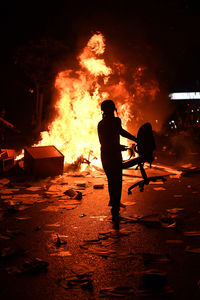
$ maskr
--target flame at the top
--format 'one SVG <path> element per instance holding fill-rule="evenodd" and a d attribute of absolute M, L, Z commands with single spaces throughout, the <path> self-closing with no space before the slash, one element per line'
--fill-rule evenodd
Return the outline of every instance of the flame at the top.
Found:
<path fill-rule="evenodd" d="M 99 34 L 95 34 L 91 37 L 79 58 L 80 64 L 83 68 L 86 68 L 89 72 L 95 76 L 103 75 L 107 76 L 111 74 L 112 72 L 111 68 L 107 67 L 105 63 L 104 59 L 97 59 L 97 56 L 101 55 L 104 53 L 105 49 L 105 41 L 104 37 L 100 32 Z"/>

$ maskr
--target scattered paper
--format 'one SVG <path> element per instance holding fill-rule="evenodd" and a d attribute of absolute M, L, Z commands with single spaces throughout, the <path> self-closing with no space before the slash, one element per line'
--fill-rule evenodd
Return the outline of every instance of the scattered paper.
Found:
<path fill-rule="evenodd" d="M 172 214 L 176 214 L 180 212 L 183 212 L 184 210 L 184 208 L 170 208 L 172 209 L 167 209 L 167 212 Z"/>
<path fill-rule="evenodd" d="M 159 191 L 166 190 L 166 188 L 160 187 L 156 187 L 152 189 L 156 190 L 154 191 Z"/>
<path fill-rule="evenodd" d="M 64 250 L 60 250 L 55 252 L 54 252 L 49 255 L 54 256 L 59 256 L 63 257 L 68 256 L 72 256 L 71 252 L 69 251 Z"/>
<path fill-rule="evenodd" d="M 184 234 L 186 236 L 200 236 L 200 231 L 185 231 Z"/>
<path fill-rule="evenodd" d="M 16 217 L 16 220 L 22 221 L 31 219 L 33 217 L 25 216 L 23 217 Z"/>
<path fill-rule="evenodd" d="M 187 252 L 196 254 L 200 254 L 200 248 L 192 248 L 189 246 L 187 246 L 185 250 Z"/>
<path fill-rule="evenodd" d="M 100 294 L 103 296 L 119 297 L 122 297 L 124 299 L 129 296 L 132 295 L 134 298 L 134 293 L 135 295 L 133 288 L 126 286 L 112 286 L 110 287 L 103 288 L 100 290 Z"/>
<path fill-rule="evenodd" d="M 104 184 L 96 184 L 92 186 L 94 187 L 92 188 L 97 189 L 104 189 Z"/>
<path fill-rule="evenodd" d="M 1 185 L 5 185 L 9 183 L 10 181 L 10 180 L 6 178 L 2 178 L 1 180 L 0 178 L 0 183 Z"/>

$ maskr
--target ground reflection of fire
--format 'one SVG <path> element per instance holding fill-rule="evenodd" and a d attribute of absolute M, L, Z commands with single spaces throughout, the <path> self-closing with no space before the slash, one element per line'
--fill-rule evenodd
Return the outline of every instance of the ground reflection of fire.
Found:
<path fill-rule="evenodd" d="M 100 104 L 104 99 L 109 98 L 114 100 L 118 110 L 118 114 L 122 121 L 123 127 L 126 128 L 128 123 L 131 119 L 131 106 L 135 96 L 127 90 L 125 80 L 123 80 L 124 65 L 114 62 L 111 67 L 106 65 L 105 60 L 102 58 L 105 51 L 105 37 L 100 33 L 96 33 L 91 37 L 86 46 L 78 57 L 80 68 L 79 70 L 66 70 L 58 74 L 55 82 L 55 86 L 59 93 L 59 97 L 55 105 L 57 112 L 57 117 L 49 126 L 47 131 L 41 133 L 41 140 L 36 146 L 54 145 L 65 155 L 65 164 L 70 164 L 76 161 L 81 157 L 87 158 L 90 157 L 90 161 L 96 165 L 100 165 L 99 156 L 99 143 L 97 133 L 97 124 L 101 118 Z"/>

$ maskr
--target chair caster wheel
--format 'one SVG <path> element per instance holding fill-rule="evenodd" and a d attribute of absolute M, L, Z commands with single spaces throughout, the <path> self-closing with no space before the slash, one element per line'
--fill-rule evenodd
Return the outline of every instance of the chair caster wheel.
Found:
<path fill-rule="evenodd" d="M 133 193 L 130 191 L 128 191 L 128 195 L 131 195 Z"/>

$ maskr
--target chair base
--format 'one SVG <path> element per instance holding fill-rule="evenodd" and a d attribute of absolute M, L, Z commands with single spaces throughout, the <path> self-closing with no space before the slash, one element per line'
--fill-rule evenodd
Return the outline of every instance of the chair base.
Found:
<path fill-rule="evenodd" d="M 164 176 L 154 176 L 152 177 L 147 177 L 147 178 L 140 181 L 134 184 L 130 187 L 128 189 L 128 193 L 129 195 L 132 194 L 131 190 L 137 186 L 139 187 L 141 193 L 142 192 L 144 191 L 144 185 L 148 185 L 151 182 L 161 181 L 164 182 L 167 180 Z"/>

